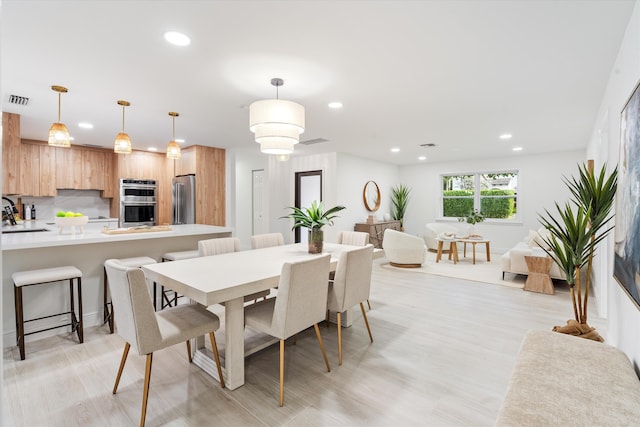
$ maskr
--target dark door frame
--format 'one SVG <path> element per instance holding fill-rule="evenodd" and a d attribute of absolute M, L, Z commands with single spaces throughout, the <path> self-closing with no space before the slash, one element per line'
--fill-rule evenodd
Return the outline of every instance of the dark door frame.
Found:
<path fill-rule="evenodd" d="M 302 209 L 301 202 L 301 193 L 300 195 L 301 187 L 300 182 L 302 177 L 315 176 L 320 176 L 320 203 L 323 199 L 322 186 L 322 170 L 316 170 L 312 171 L 296 172 L 295 175 L 295 206 Z M 300 243 L 300 238 L 301 228 L 299 227 L 295 229 L 295 243 Z"/>

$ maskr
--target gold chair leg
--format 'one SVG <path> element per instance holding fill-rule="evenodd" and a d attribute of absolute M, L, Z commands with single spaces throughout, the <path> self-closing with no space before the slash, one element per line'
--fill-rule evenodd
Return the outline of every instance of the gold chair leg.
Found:
<path fill-rule="evenodd" d="M 373 338 L 372 335 L 368 321 L 364 307 L 363 303 L 361 301 L 360 305 L 363 316 L 368 332 L 371 342 L 373 342 Z"/>
<path fill-rule="evenodd" d="M 342 364 L 342 344 L 341 323 L 341 313 L 337 311 L 337 321 L 338 341 L 339 362 L 340 367 Z"/>
<path fill-rule="evenodd" d="M 328 372 L 330 372 L 330 367 L 329 363 L 320 333 L 317 323 L 313 325 L 315 326 L 314 327 L 316 334 L 322 353 L 327 369 Z"/>
<path fill-rule="evenodd" d="M 224 380 L 222 372 L 221 367 L 217 345 L 215 338 L 214 332 L 210 332 L 210 339 L 212 347 L 220 381 L 221 387 L 224 388 L 225 386 Z"/>
<path fill-rule="evenodd" d="M 152 366 L 152 361 L 153 353 L 147 354 L 146 363 L 145 376 L 143 393 L 142 406 L 141 418 L 140 423 L 140 427 L 144 427 L 145 423 L 146 415 L 147 404 L 149 391 L 150 378 Z"/>
<path fill-rule="evenodd" d="M 369 310 L 371 310 L 371 305 L 369 299 L 366 300 L 368 305 Z"/>
<path fill-rule="evenodd" d="M 186 344 L 188 356 L 189 363 L 192 363 L 192 358 L 191 349 L 190 340 L 186 340 Z"/>
<path fill-rule="evenodd" d="M 116 394 L 119 383 L 125 364 L 128 354 L 130 348 L 130 344 L 126 341 L 125 345 L 119 368 L 113 389 L 112 394 Z"/>
<path fill-rule="evenodd" d="M 284 346 L 285 340 L 280 340 L 280 353 L 279 366 L 280 370 L 279 375 L 280 388 L 279 395 L 279 404 L 282 408 L 284 401 L 284 350 L 285 350 Z"/>

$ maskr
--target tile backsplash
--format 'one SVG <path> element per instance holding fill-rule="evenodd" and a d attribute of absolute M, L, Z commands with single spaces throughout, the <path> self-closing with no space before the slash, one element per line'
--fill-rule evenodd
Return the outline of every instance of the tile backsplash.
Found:
<path fill-rule="evenodd" d="M 59 210 L 78 212 L 91 217 L 110 217 L 110 207 L 111 199 L 101 198 L 99 190 L 58 190 L 58 197 L 22 197 L 22 203 L 30 206 L 34 203 L 37 214 L 37 219 L 42 220 L 53 219 Z"/>

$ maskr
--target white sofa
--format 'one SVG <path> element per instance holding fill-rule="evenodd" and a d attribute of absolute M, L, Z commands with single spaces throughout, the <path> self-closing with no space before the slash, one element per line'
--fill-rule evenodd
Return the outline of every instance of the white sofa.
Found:
<path fill-rule="evenodd" d="M 470 224 L 462 222 L 443 222 L 441 223 L 427 223 L 425 226 L 424 235 L 423 237 L 427 247 L 430 251 L 435 252 L 437 251 L 438 243 L 435 239 L 442 233 L 453 233 L 457 236 L 462 237 L 467 237 L 473 232 L 473 226 Z M 445 241 L 443 244 L 443 251 L 449 251 L 450 243 Z"/>
<path fill-rule="evenodd" d="M 397 267 L 416 268 L 421 266 L 425 259 L 426 249 L 423 240 L 416 236 L 390 229 L 386 229 L 384 233 L 383 242 L 383 247 L 386 258 L 389 260 L 390 264 Z"/>
<path fill-rule="evenodd" d="M 540 248 L 545 247 L 548 249 L 547 243 L 543 241 L 543 236 L 548 236 L 549 232 L 543 226 L 536 230 L 530 230 L 529 234 L 501 257 L 501 266 L 504 280 L 505 273 L 528 275 L 528 270 L 524 256 L 549 256 Z M 551 267 L 549 274 L 551 278 L 565 280 L 566 276 L 555 261 Z"/>

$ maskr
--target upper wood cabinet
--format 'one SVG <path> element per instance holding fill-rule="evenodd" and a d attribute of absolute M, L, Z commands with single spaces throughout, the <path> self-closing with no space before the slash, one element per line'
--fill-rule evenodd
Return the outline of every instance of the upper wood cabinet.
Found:
<path fill-rule="evenodd" d="M 57 196 L 57 191 L 55 179 L 56 177 L 56 148 L 45 145 L 39 145 L 39 152 L 40 155 L 39 160 L 39 196 Z"/>
<path fill-rule="evenodd" d="M 202 224 L 226 226 L 226 199 L 225 195 L 226 187 L 226 150 L 218 148 L 201 146 L 195 146 L 196 178 L 196 219 L 197 223 Z"/>
<path fill-rule="evenodd" d="M 20 136 L 20 115 L 4 112 L 2 114 L 2 164 L 3 170 L 2 193 L 5 195 L 19 194 L 21 154 L 20 149 L 21 145 Z"/>
<path fill-rule="evenodd" d="M 181 150 L 181 160 L 173 160 L 175 172 L 175 176 L 191 174 L 196 174 L 196 152 L 197 146 L 192 146 L 185 149 Z"/>
<path fill-rule="evenodd" d="M 56 179 L 56 188 L 61 189 L 78 189 L 82 188 L 82 151 L 72 148 L 65 148 L 55 147 L 56 167 Z"/>
<path fill-rule="evenodd" d="M 81 184 L 80 189 L 84 189 L 103 190 L 105 187 L 105 171 L 106 157 L 104 151 L 85 150 L 81 150 L 81 166 L 82 170 L 81 177 Z"/>

